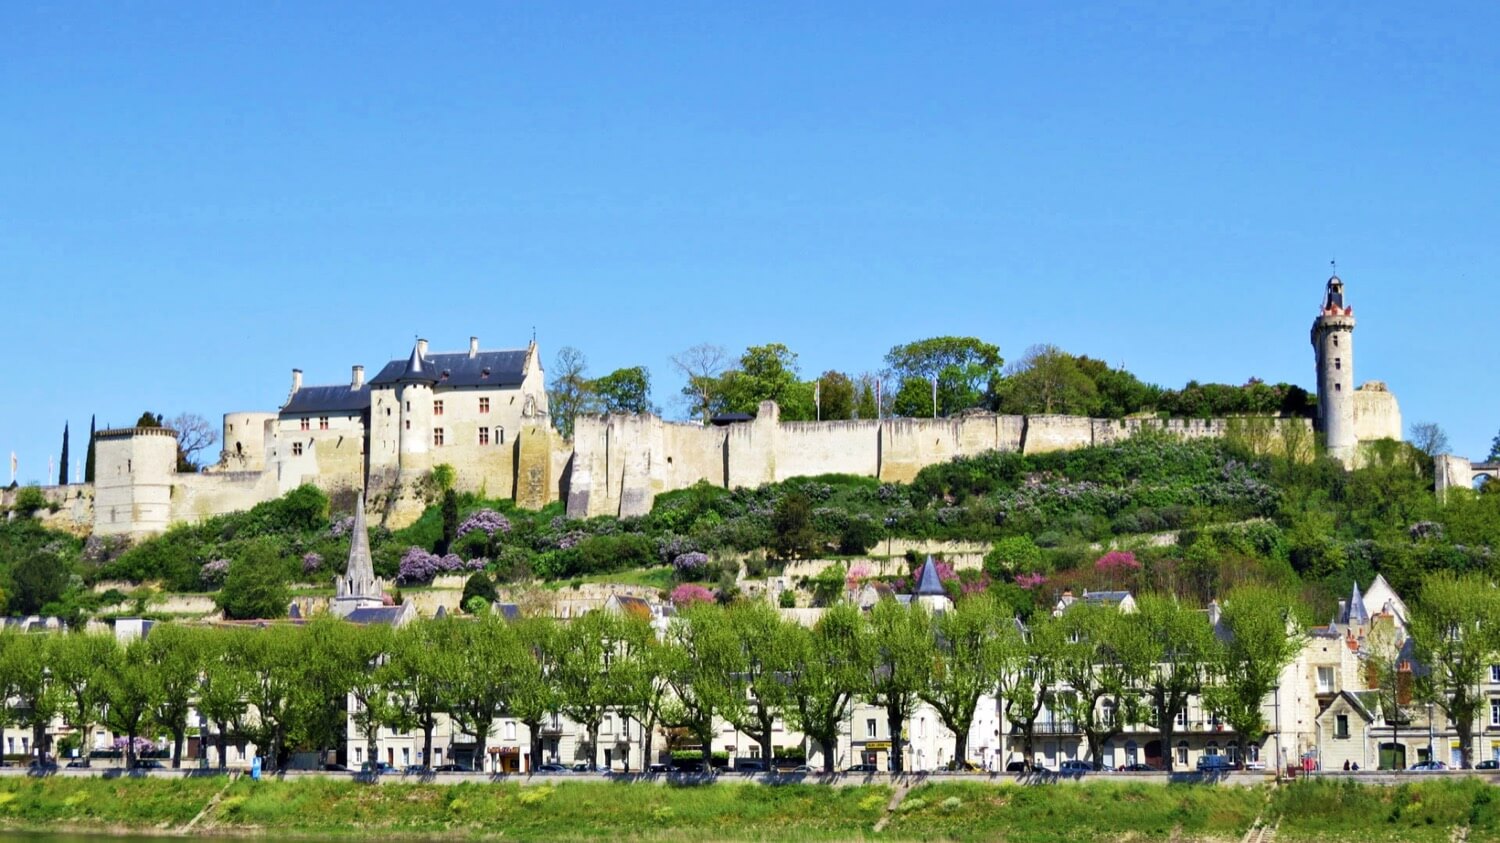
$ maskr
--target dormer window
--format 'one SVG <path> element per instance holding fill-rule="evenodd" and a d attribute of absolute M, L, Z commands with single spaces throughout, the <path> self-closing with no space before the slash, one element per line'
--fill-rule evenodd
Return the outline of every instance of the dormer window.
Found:
<path fill-rule="evenodd" d="M 488 367 L 484 367 L 481 372 L 481 377 L 487 379 L 491 373 L 491 369 Z"/>

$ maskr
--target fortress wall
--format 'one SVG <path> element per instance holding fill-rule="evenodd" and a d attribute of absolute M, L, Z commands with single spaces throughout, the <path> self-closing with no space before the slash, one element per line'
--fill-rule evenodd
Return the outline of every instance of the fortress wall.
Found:
<path fill-rule="evenodd" d="M 518 431 L 515 446 L 515 458 L 516 462 L 514 498 L 518 506 L 529 509 L 539 509 L 556 498 L 552 454 L 563 442 L 551 425 L 526 424 Z M 505 448 L 489 448 L 490 452 L 509 451 Z"/>
<path fill-rule="evenodd" d="M 872 420 L 822 422 L 792 422 L 780 424 L 774 442 L 774 476 L 777 481 L 799 476 L 810 476 L 833 473 L 870 477 L 877 476 L 880 470 L 880 422 Z"/>
<path fill-rule="evenodd" d="M 1403 439 L 1402 417 L 1394 394 L 1385 390 L 1383 385 L 1377 389 L 1369 383 L 1354 392 L 1354 422 L 1357 441 L 1364 442 L 1388 438 L 1398 440 Z"/>
<path fill-rule="evenodd" d="M 92 529 L 95 518 L 95 489 L 93 484 L 82 483 L 38 487 L 49 504 L 58 508 L 54 511 L 50 509 L 39 510 L 34 515 L 45 527 L 72 533 L 76 535 L 87 535 Z M 0 507 L 8 508 L 13 506 L 20 489 L 28 487 L 0 490 Z"/>
<path fill-rule="evenodd" d="M 707 427 L 694 423 L 676 423 L 660 422 L 664 458 L 662 470 L 662 484 L 657 491 L 662 492 L 687 488 L 701 481 L 722 487 L 726 485 L 725 432 L 722 428 Z"/>
<path fill-rule="evenodd" d="M 266 472 L 228 472 L 222 471 L 209 474 L 176 474 L 171 490 L 171 520 L 195 523 L 217 515 L 246 510 L 261 502 L 274 498 L 278 493 L 274 475 Z"/>
<path fill-rule="evenodd" d="M 1093 444 L 1093 430 L 1094 420 L 1084 417 L 1052 415 L 1027 416 L 1022 450 L 1026 453 L 1034 454 L 1088 447 Z"/>
<path fill-rule="evenodd" d="M 96 434 L 95 507 L 95 532 L 102 535 L 120 535 L 139 536 L 163 531 L 172 521 L 171 491 L 176 477 L 177 438 L 175 432 L 162 428 L 102 430 Z"/>
<path fill-rule="evenodd" d="M 962 437 L 961 422 L 956 419 L 889 419 L 881 422 L 881 457 L 878 478 L 885 482 L 910 482 L 924 466 L 949 460 L 961 453 L 960 444 Z"/>
<path fill-rule="evenodd" d="M 584 518 L 605 513 L 606 494 L 604 485 L 607 477 L 607 419 L 591 416 L 581 416 L 575 419 L 572 444 L 572 456 L 568 486 L 566 493 L 566 512 L 570 518 Z"/>
<path fill-rule="evenodd" d="M 763 403 L 762 411 L 753 421 L 728 425 L 725 429 L 726 473 L 728 488 L 748 487 L 754 488 L 776 480 L 776 441 L 779 430 L 779 412 L 773 406 L 768 414 Z"/>
<path fill-rule="evenodd" d="M 634 415 L 610 419 L 608 473 L 610 485 L 617 490 L 617 510 L 611 514 L 627 517 L 643 515 L 649 512 L 662 476 L 665 459 L 662 455 L 662 427 L 660 419 L 653 415 Z"/>

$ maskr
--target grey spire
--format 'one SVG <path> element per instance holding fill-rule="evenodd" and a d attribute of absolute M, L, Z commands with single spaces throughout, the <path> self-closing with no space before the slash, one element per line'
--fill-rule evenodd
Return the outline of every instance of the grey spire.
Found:
<path fill-rule="evenodd" d="M 1353 585 L 1351 596 L 1348 606 L 1347 621 L 1350 625 L 1368 625 L 1370 619 L 1364 604 L 1364 599 L 1357 581 Z"/>
<path fill-rule="evenodd" d="M 351 546 L 344 576 L 337 579 L 337 596 L 352 598 L 379 598 L 381 594 L 380 584 L 375 578 L 370 550 L 363 490 L 357 497 L 354 526 L 351 535 Z"/>
<path fill-rule="evenodd" d="M 429 373 L 423 350 L 423 340 L 419 340 L 414 348 L 403 372 L 398 380 L 402 382 L 433 382 L 437 379 Z"/>
<path fill-rule="evenodd" d="M 915 592 L 916 596 L 938 596 L 947 597 L 947 592 L 941 584 L 933 558 L 929 554 L 919 574 L 917 586 Z"/>

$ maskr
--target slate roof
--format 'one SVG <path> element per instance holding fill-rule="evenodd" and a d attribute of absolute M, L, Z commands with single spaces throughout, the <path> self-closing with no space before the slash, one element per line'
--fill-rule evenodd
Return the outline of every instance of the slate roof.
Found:
<path fill-rule="evenodd" d="M 429 354 L 419 359 L 415 349 L 410 359 L 391 360 L 369 383 L 375 386 L 386 386 L 415 380 L 453 387 L 495 386 L 518 386 L 523 382 L 528 350 L 480 351 L 471 358 L 467 352 Z"/>
<path fill-rule="evenodd" d="M 344 618 L 349 622 L 359 624 L 376 624 L 395 625 L 400 619 L 404 610 L 404 606 L 384 606 L 380 607 L 369 607 L 355 609 Z"/>
<path fill-rule="evenodd" d="M 1094 591 L 1096 592 L 1085 591 L 1083 595 L 1083 600 L 1088 603 L 1095 604 L 1116 605 L 1122 602 L 1131 595 L 1129 591 Z"/>
<path fill-rule="evenodd" d="M 367 411 L 371 403 L 370 390 L 368 384 L 354 390 L 349 384 L 322 386 L 305 386 L 292 393 L 285 405 L 281 409 L 281 413 L 346 413 Z"/>
<path fill-rule="evenodd" d="M 947 592 L 940 581 L 933 558 L 929 555 L 920 572 L 915 592 L 916 596 L 947 596 Z"/>

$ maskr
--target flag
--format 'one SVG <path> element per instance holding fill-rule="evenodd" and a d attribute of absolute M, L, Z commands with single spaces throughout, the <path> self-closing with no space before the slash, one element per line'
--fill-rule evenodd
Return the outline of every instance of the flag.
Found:
<path fill-rule="evenodd" d="M 10 455 L 10 465 L 11 481 L 14 482 L 16 477 L 18 465 L 16 452 L 12 451 Z"/>

